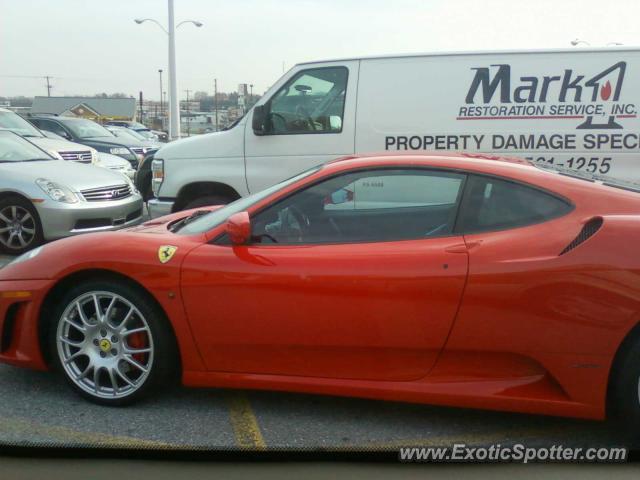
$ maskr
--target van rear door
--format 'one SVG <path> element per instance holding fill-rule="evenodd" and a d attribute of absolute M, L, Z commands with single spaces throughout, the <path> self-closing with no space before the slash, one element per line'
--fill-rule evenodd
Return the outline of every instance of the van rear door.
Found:
<path fill-rule="evenodd" d="M 316 165 L 343 155 L 354 154 L 355 111 L 359 61 L 348 61 L 317 64 L 297 65 L 285 81 L 258 105 L 263 105 L 265 131 L 256 133 L 252 128 L 253 110 L 245 125 L 245 158 L 247 185 L 250 192 L 258 191 Z"/>

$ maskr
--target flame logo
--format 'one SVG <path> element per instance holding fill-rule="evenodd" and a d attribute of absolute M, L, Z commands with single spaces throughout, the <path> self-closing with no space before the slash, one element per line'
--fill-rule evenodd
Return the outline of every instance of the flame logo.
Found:
<path fill-rule="evenodd" d="M 605 85 L 601 88 L 600 93 L 601 97 L 604 101 L 608 100 L 610 96 L 612 91 L 612 88 L 610 82 L 611 81 L 607 81 Z"/>

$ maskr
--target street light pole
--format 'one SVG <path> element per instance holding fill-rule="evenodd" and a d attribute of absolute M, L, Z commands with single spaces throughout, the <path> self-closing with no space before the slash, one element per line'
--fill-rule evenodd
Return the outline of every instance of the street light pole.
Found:
<path fill-rule="evenodd" d="M 164 129 L 164 122 L 163 101 L 163 87 L 162 76 L 163 70 L 159 68 L 158 73 L 159 71 L 160 85 L 160 112 L 161 128 Z"/>
<path fill-rule="evenodd" d="M 168 45 L 169 67 L 169 111 L 170 123 L 169 134 L 171 141 L 180 137 L 180 114 L 176 72 L 175 37 L 174 0 L 168 0 L 168 34 L 169 40 Z"/>

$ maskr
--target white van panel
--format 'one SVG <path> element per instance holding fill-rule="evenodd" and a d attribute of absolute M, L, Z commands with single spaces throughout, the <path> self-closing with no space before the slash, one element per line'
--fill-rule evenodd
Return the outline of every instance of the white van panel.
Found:
<path fill-rule="evenodd" d="M 640 51 L 610 49 L 601 51 L 517 52 L 366 59 L 361 60 L 358 91 L 357 122 L 355 152 L 360 153 L 380 152 L 471 151 L 519 156 L 593 173 L 599 173 L 630 180 L 640 180 L 640 123 L 636 112 L 640 103 Z"/>

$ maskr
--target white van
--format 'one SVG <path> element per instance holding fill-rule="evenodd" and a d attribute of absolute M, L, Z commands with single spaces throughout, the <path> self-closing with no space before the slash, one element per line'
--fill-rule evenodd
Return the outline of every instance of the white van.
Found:
<path fill-rule="evenodd" d="M 158 151 L 152 165 L 154 198 L 148 203 L 152 216 L 208 204 L 225 203 L 264 188 L 315 165 L 344 155 L 377 152 L 466 151 L 514 155 L 573 169 L 631 180 L 640 180 L 640 125 L 637 112 L 640 99 L 640 48 L 616 47 L 612 48 L 427 54 L 351 59 L 298 64 L 285 74 L 241 121 L 228 130 L 172 142 Z"/>

